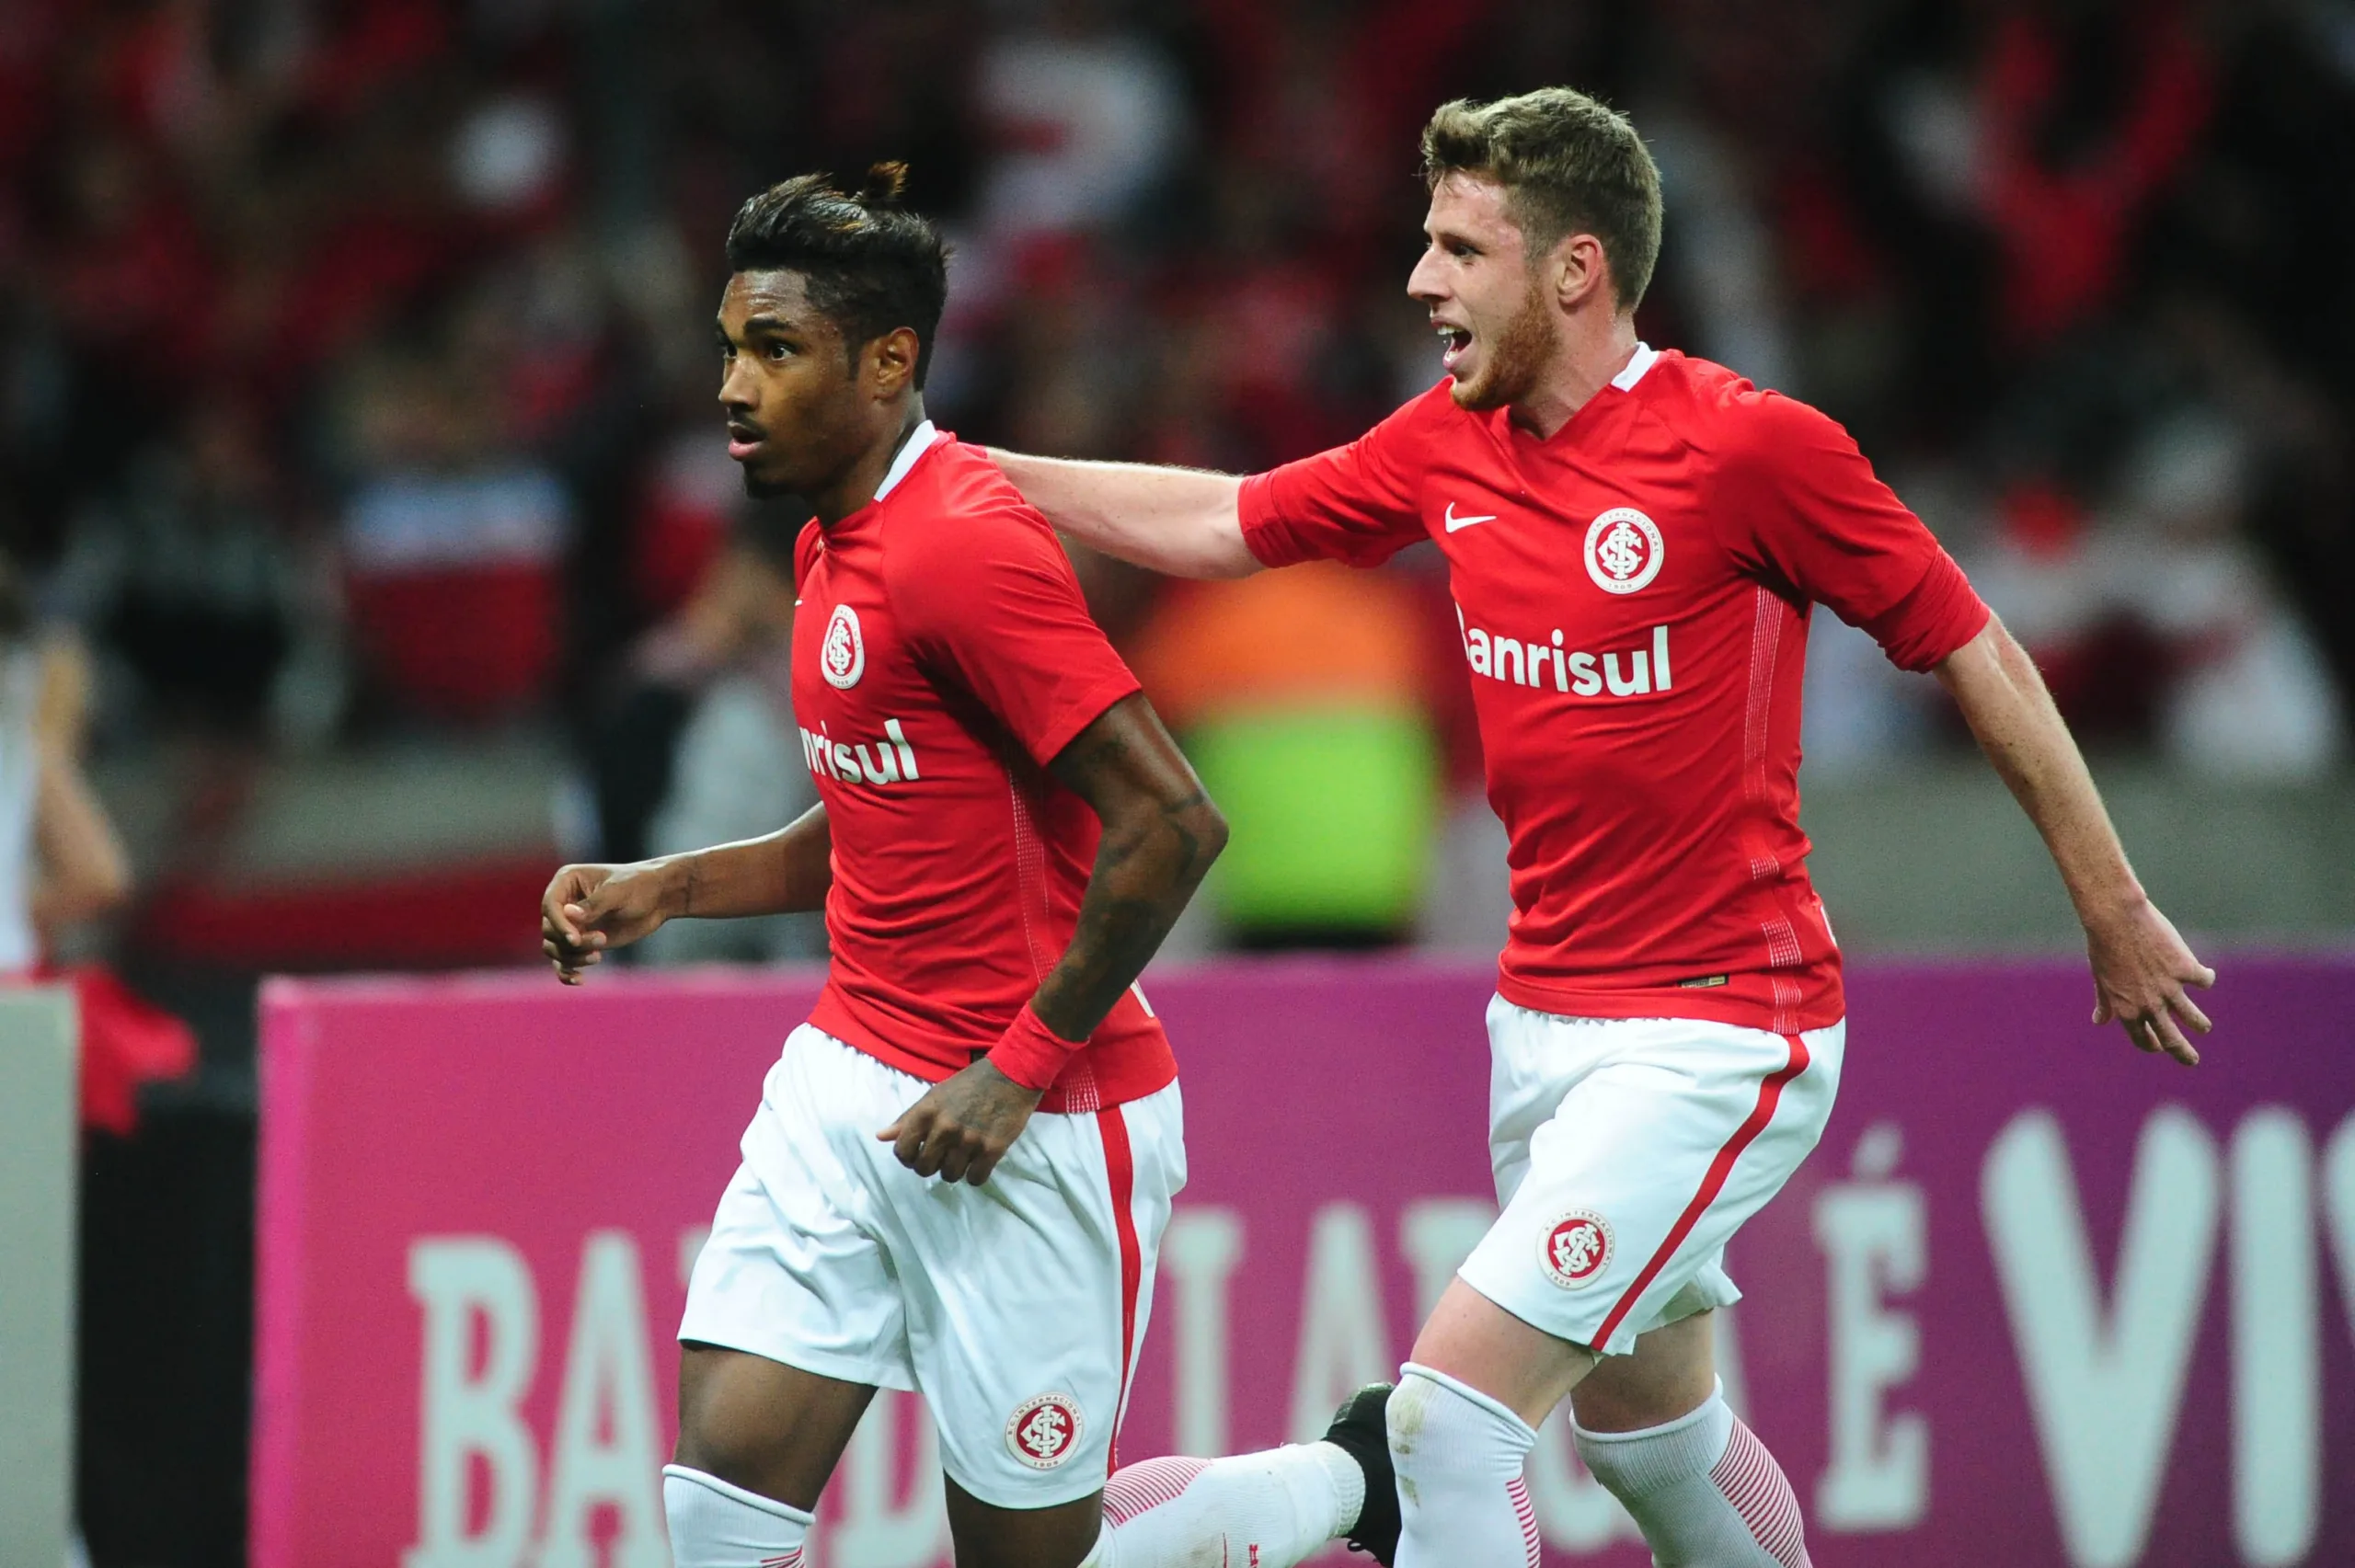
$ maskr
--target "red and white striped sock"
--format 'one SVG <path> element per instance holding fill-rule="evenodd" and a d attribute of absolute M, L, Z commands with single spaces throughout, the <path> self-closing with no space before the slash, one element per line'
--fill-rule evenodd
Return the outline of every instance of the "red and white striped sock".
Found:
<path fill-rule="evenodd" d="M 1357 1461 L 1332 1444 L 1319 1442 L 1215 1459 L 1172 1457 L 1145 1460 L 1115 1471 L 1103 1491 L 1104 1532 L 1082 1568 L 1181 1568 L 1221 1560 L 1236 1568 L 1292 1568 L 1354 1525 L 1362 1504 L 1365 1480 Z M 1208 1546 L 1223 1549 L 1216 1556 L 1204 1556 Z"/>
<path fill-rule="evenodd" d="M 1537 1568 L 1540 1549 L 1533 1507 L 1521 1475 L 1524 1459 L 1535 1441 L 1535 1433 L 1508 1406 L 1452 1377 L 1409 1362 L 1386 1406 L 1389 1448 L 1397 1479 L 1403 1525 L 1396 1568 Z"/>
<path fill-rule="evenodd" d="M 1721 1389 L 1695 1411 L 1662 1425 L 1629 1433 L 1599 1434 L 1573 1425 L 1579 1455 L 1591 1474 L 1625 1505 L 1641 1528 L 1658 1568 L 1810 1568 L 1798 1502 L 1786 1477 L 1763 1443 L 1724 1403 Z"/>
<path fill-rule="evenodd" d="M 1522 1544 L 1528 1568 L 1535 1568 L 1541 1560 L 1543 1545 L 1532 1502 L 1525 1480 L 1517 1477 L 1507 1483 L 1506 1492 L 1522 1531 Z"/>

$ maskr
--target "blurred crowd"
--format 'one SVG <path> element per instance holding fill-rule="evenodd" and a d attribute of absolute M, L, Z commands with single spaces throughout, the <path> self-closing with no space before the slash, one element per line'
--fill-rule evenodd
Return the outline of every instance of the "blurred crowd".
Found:
<path fill-rule="evenodd" d="M 52 626 L 75 630 L 98 669 L 97 743 L 153 758 L 182 783 L 173 853 L 201 861 L 263 758 L 388 732 L 465 736 L 546 726 L 578 761 L 569 852 L 620 857 L 766 829 L 807 801 L 779 672 L 795 518 L 743 502 L 718 433 L 709 326 L 726 221 L 742 197 L 786 174 L 901 157 L 958 247 L 927 406 L 961 435 L 1046 452 L 1254 469 L 1349 438 L 1438 376 L 1433 340 L 1401 286 L 1419 239 L 1414 137 L 1436 101 L 1570 82 L 1632 111 L 1665 171 L 1669 232 L 1641 332 L 1819 404 L 1844 422 L 2038 655 L 2087 742 L 2223 775 L 2312 777 L 2341 759 L 2355 669 L 2355 6 L 2345 0 L 16 0 L 0 10 L 0 532 Z M 1384 571 L 1179 588 L 1084 560 L 1097 609 L 1228 798 L 1266 827 L 1221 894 L 1243 940 L 1387 941 L 1417 921 L 1432 837 L 1478 771 L 1437 559 L 1418 549 Z M 1862 769 L 1962 743 L 1939 703 L 1824 616 L 1811 651 L 1810 765 Z M 812 940 L 790 927 L 677 940 L 780 952 Z M 1294 763 L 1361 787 L 1300 800 Z M 1319 884 L 1328 842 L 1352 848 L 1347 886 Z"/>
<path fill-rule="evenodd" d="M 86 1121 L 141 1134 L 85 1146 L 79 1449 L 83 1520 L 96 1562 L 242 1562 L 253 992 L 186 959 L 193 906 L 166 894 L 234 873 L 238 830 L 276 765 L 426 752 L 532 756 L 571 780 L 550 830 L 475 880 L 347 870 L 341 898 L 258 900 L 241 925 L 373 967 L 528 957 L 534 899 L 554 856 L 623 858 L 767 830 L 810 801 L 783 682 L 793 509 L 747 504 L 721 443 L 711 328 L 726 223 L 743 197 L 786 175 L 901 158 L 957 246 L 928 410 L 962 436 L 1047 452 L 1255 469 L 1350 438 L 1439 376 L 1434 339 L 1402 285 L 1419 242 L 1415 135 L 1437 101 L 1571 83 L 1631 111 L 1664 168 L 1669 228 L 1640 331 L 1816 403 L 1844 421 L 2036 653 L 2089 747 L 2251 782 L 2311 779 L 2345 762 L 2355 640 L 2355 0 L 0 0 L 0 981 L 75 958 L 74 921 L 131 898 L 132 991 L 75 967 L 91 1038 Z M 1247 946 L 1492 941 L 1503 900 L 1443 574 L 1421 547 L 1373 574 L 1312 567 L 1231 584 L 1176 585 L 1083 558 L 1083 583 L 1236 827 L 1213 890 L 1219 939 Z M 1809 780 L 1967 747 L 1933 683 L 1895 675 L 1864 637 L 1820 615 L 1809 647 Z M 807 919 L 672 927 L 655 957 L 753 957 L 816 951 Z M 98 778 L 150 782 L 166 820 L 122 850 L 75 766 L 95 751 Z M 231 933 L 208 948 L 214 969 L 306 962 Z"/>

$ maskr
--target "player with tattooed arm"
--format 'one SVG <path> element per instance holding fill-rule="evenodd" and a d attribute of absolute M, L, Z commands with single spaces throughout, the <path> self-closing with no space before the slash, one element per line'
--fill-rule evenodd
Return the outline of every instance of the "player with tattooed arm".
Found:
<path fill-rule="evenodd" d="M 935 1416 L 959 1562 L 969 1568 L 1164 1568 L 1221 1561 L 1285 1568 L 1356 1526 L 1374 1468 L 1376 1509 L 1394 1513 L 1377 1406 L 1351 1402 L 1328 1440 L 1229 1460 L 1155 1459 L 1107 1477 L 1150 1306 L 1158 1242 L 1185 1174 L 1180 1094 L 1169 1043 L 1135 980 L 1224 842 L 1225 824 L 1087 612 L 1056 535 L 986 457 L 925 418 L 921 390 L 948 284 L 938 234 L 898 201 L 902 170 L 881 165 L 856 195 L 809 175 L 749 200 L 732 223 L 718 331 L 729 452 L 754 494 L 797 494 L 815 509 L 798 544 L 792 703 L 821 805 L 770 836 L 632 864 L 563 867 L 543 898 L 544 946 L 566 984 L 666 921 L 825 909 L 832 956 L 824 993 L 773 1066 L 690 1286 L 682 1338 L 680 1439 L 662 1490 L 677 1568 L 790 1568 L 800 1562 L 819 1496 L 877 1387 L 920 1391 Z"/>

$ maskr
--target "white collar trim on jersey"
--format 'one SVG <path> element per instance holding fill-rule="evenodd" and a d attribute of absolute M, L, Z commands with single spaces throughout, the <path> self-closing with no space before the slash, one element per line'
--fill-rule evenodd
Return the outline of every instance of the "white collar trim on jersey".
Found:
<path fill-rule="evenodd" d="M 935 424 L 927 418 L 920 423 L 910 434 L 900 449 L 874 497 L 875 501 L 882 500 L 902 481 L 917 462 L 934 443 L 936 434 Z"/>
<path fill-rule="evenodd" d="M 1626 367 L 1612 379 L 1611 385 L 1622 391 L 1632 390 L 1660 357 L 1658 351 L 1639 341 Z"/>

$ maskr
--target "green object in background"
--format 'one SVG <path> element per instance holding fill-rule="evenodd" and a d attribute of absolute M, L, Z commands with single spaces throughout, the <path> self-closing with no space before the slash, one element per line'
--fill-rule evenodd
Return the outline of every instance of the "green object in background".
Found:
<path fill-rule="evenodd" d="M 1189 729 L 1185 749 L 1232 830 L 1213 882 L 1222 917 L 1240 931 L 1274 928 L 1403 932 L 1412 924 L 1423 895 L 1439 808 L 1439 758 L 1430 726 L 1419 713 L 1390 708 L 1323 707 L 1254 711 L 1205 719 Z"/>

